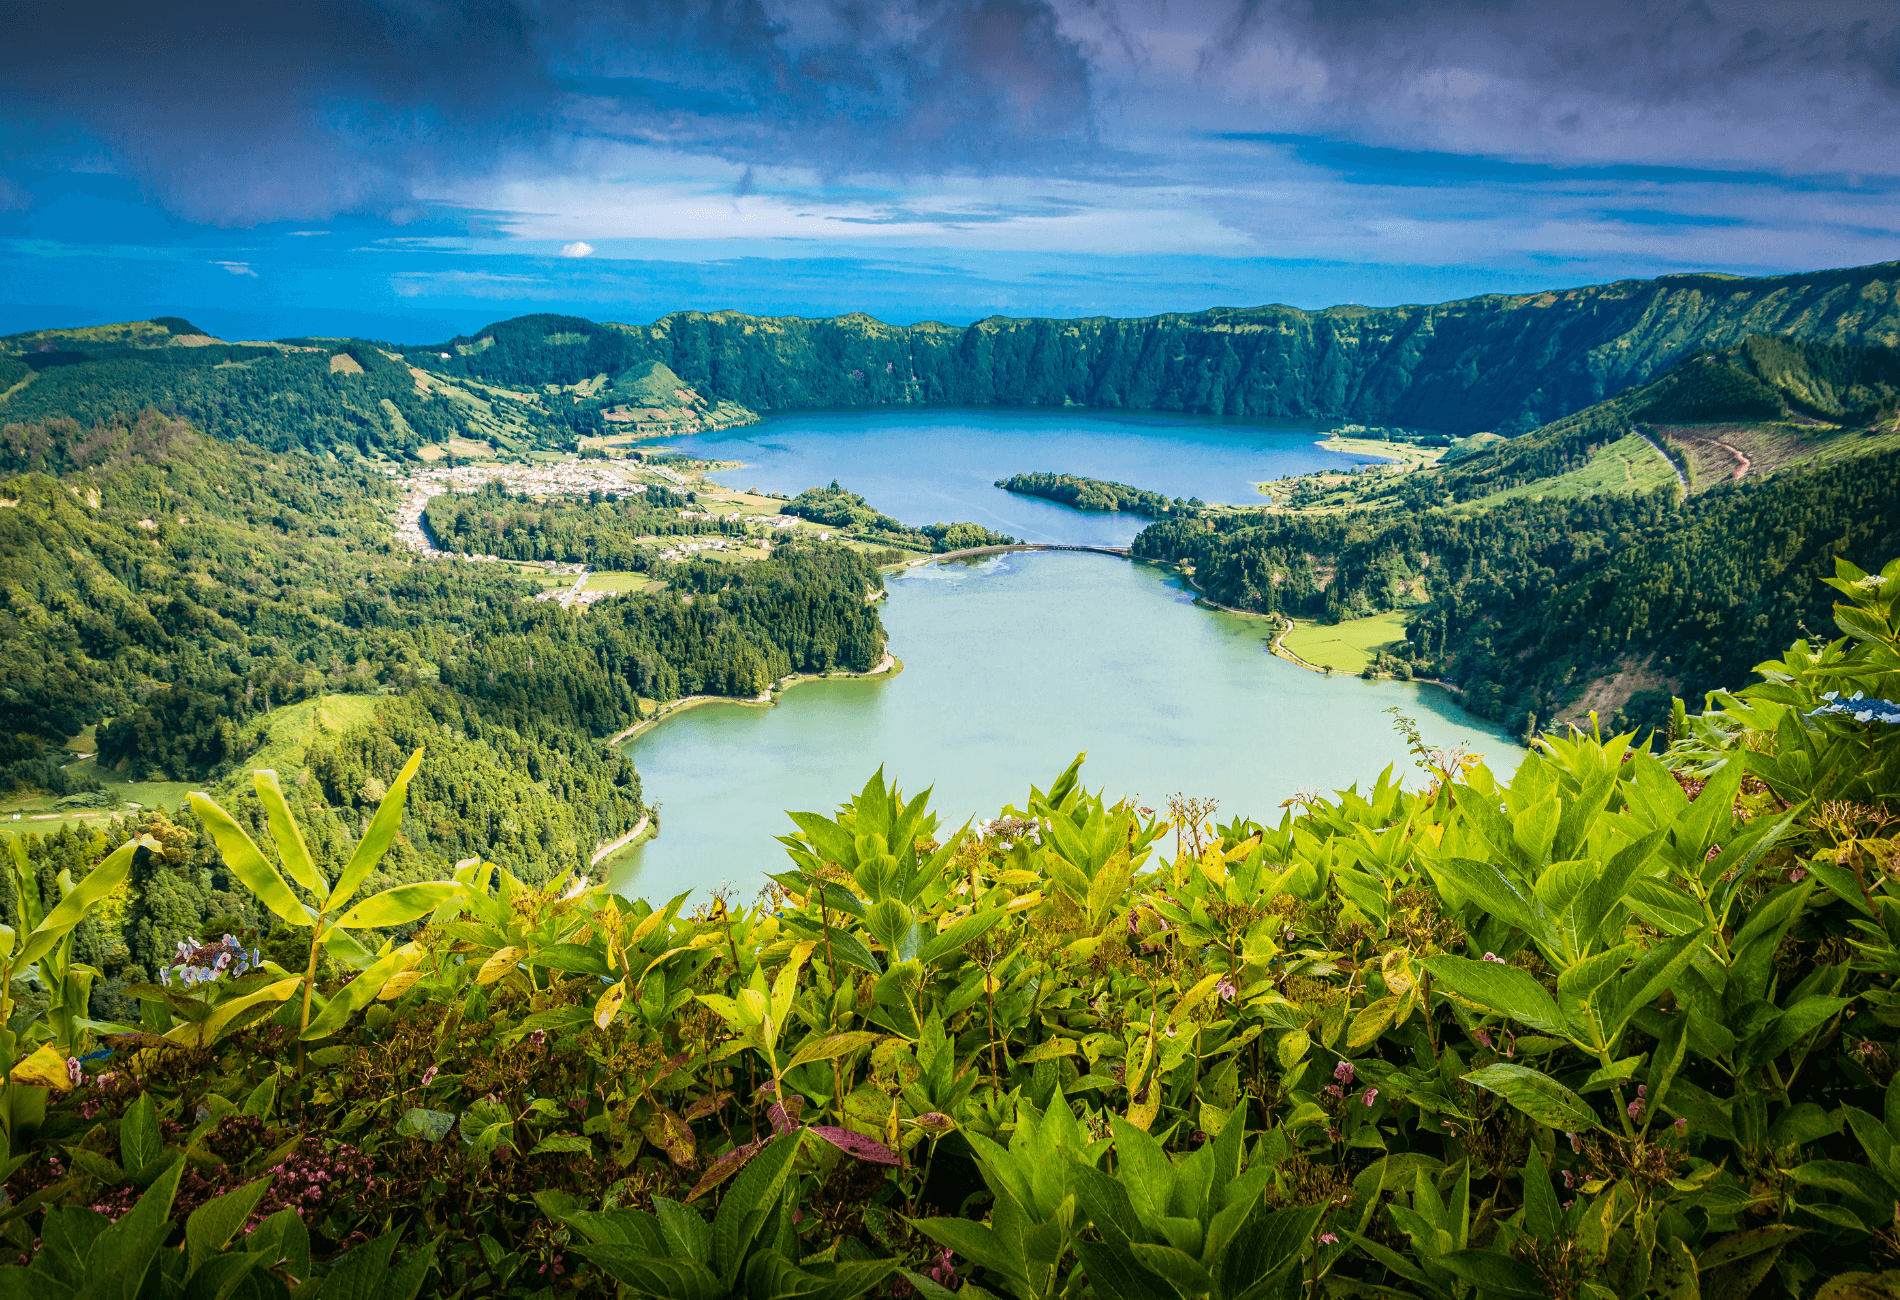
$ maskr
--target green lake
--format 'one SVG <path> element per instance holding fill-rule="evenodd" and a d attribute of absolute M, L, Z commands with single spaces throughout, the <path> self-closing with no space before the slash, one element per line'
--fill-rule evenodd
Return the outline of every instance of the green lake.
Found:
<path fill-rule="evenodd" d="M 972 561 L 931 563 L 891 577 L 883 618 L 904 671 L 885 680 L 824 680 L 797 684 L 771 706 L 708 702 L 665 720 L 628 743 L 650 801 L 660 804 L 660 835 L 612 863 L 618 887 L 653 899 L 726 885 L 748 902 L 769 872 L 789 865 L 774 837 L 792 829 L 782 809 L 830 811 L 881 765 L 910 793 L 934 785 L 932 804 L 948 827 L 1024 799 L 1031 782 L 1045 786 L 1083 749 L 1086 783 L 1161 808 L 1171 792 L 1217 798 L 1221 820 L 1237 813 L 1278 820 L 1280 802 L 1304 789 L 1328 790 L 1373 780 L 1383 766 L 1411 761 L 1386 709 L 1397 705 L 1435 745 L 1469 743 L 1503 773 L 1514 769 L 1523 752 L 1510 738 L 1459 709 L 1440 687 L 1320 675 L 1270 655 L 1266 643 L 1272 623 L 1198 608 L 1171 569 L 1088 553 L 1018 552 Z"/>

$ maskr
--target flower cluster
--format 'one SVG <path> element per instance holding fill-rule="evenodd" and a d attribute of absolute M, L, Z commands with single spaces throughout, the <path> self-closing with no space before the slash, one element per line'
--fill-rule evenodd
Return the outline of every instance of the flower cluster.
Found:
<path fill-rule="evenodd" d="M 1876 721 L 1900 726 L 1900 703 L 1882 699 L 1865 697 L 1864 692 L 1858 691 L 1852 696 L 1842 699 L 1838 692 L 1828 692 L 1822 696 L 1828 703 L 1810 712 L 1808 716 L 1838 715 L 1851 717 L 1858 722 Z"/>
<path fill-rule="evenodd" d="M 261 951 L 254 949 L 246 951 L 233 935 L 227 934 L 216 942 L 204 944 L 189 936 L 178 943 L 174 960 L 159 970 L 160 981 L 170 988 L 174 970 L 184 987 L 215 981 L 227 974 L 237 977 L 262 963 Z"/>

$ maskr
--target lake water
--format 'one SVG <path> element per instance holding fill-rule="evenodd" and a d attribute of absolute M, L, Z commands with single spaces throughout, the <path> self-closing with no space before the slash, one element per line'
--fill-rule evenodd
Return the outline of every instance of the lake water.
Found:
<path fill-rule="evenodd" d="M 1320 450 L 1312 424 L 1292 421 L 1220 422 L 1213 419 L 1155 413 L 927 409 L 804 413 L 669 443 L 673 449 L 704 458 L 742 461 L 746 467 L 714 476 L 731 487 L 754 487 L 791 495 L 835 479 L 885 513 L 909 524 L 970 521 L 1026 541 L 1124 545 L 1148 522 L 1135 516 L 1086 513 L 997 489 L 993 482 L 1021 472 L 1050 471 L 1100 478 L 1208 502 L 1265 504 L 1254 484 L 1291 473 L 1342 468 L 1376 459 Z"/>
<path fill-rule="evenodd" d="M 1172 569 L 1100 555 L 1033 551 L 925 565 L 890 576 L 883 621 L 904 671 L 886 680 L 802 682 L 768 708 L 721 701 L 692 707 L 628 742 L 650 802 L 660 805 L 660 835 L 612 862 L 619 888 L 654 899 L 731 884 L 743 899 L 789 862 L 773 838 L 793 829 L 783 809 L 831 812 L 881 766 L 909 793 L 934 785 L 932 801 L 947 829 L 1027 798 L 1031 782 L 1045 787 L 1084 749 L 1086 784 L 1160 808 L 1174 791 L 1220 800 L 1220 815 L 1278 819 L 1281 801 L 1299 792 L 1370 783 L 1387 764 L 1411 761 L 1386 709 L 1397 705 L 1435 745 L 1467 744 L 1491 755 L 1494 769 L 1514 769 L 1523 750 L 1433 686 L 1322 676 L 1268 653 L 1271 622 L 1199 608 Z M 1028 541 L 1126 545 L 1148 521 L 1125 515 L 1090 514 L 995 488 L 994 480 L 1031 469 L 1086 475 L 1205 501 L 1262 502 L 1253 484 L 1306 470 L 1339 468 L 1368 460 L 1319 450 L 1312 425 L 1288 421 L 1229 423 L 1189 416 L 991 409 L 812 412 L 670 443 L 687 454 L 745 464 L 715 477 L 727 485 L 794 494 L 834 479 L 906 524 L 968 520 Z"/>

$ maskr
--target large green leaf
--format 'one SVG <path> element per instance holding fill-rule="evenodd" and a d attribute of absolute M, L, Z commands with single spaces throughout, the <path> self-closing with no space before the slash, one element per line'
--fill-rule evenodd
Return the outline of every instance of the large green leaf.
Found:
<path fill-rule="evenodd" d="M 96 867 L 27 935 L 21 950 L 13 961 L 16 970 L 41 959 L 56 946 L 100 900 L 125 882 L 137 850 L 141 847 L 156 850 L 161 846 L 147 836 L 122 845 Z"/>
<path fill-rule="evenodd" d="M 1008 914 L 1000 907 L 973 914 L 954 922 L 934 937 L 923 943 L 917 954 L 917 960 L 928 966 L 941 958 L 958 951 L 1002 920 Z"/>
<path fill-rule="evenodd" d="M 342 1028 L 353 1014 L 375 1000 L 382 987 L 390 977 L 414 963 L 416 955 L 411 944 L 384 954 L 331 997 L 319 1015 L 313 1018 L 301 1037 L 307 1041 L 326 1037 Z"/>
<path fill-rule="evenodd" d="M 1567 1037 L 1574 1032 L 1548 991 L 1525 971 L 1494 961 L 1477 960 L 1451 955 L 1438 955 L 1423 963 L 1426 969 L 1441 985 L 1463 998 L 1549 1034 Z"/>
<path fill-rule="evenodd" d="M 301 831 L 282 792 L 276 771 L 268 769 L 254 771 L 254 786 L 267 818 L 272 837 L 284 866 L 299 885 L 320 897 L 328 887 L 312 858 Z"/>
<path fill-rule="evenodd" d="M 737 1278 L 745 1257 L 766 1216 L 780 1196 L 802 1142 L 804 1130 L 797 1130 L 771 1139 L 736 1177 L 721 1202 L 713 1224 L 714 1262 L 721 1276 L 729 1283 Z"/>
<path fill-rule="evenodd" d="M 1505 1255 L 1481 1249 L 1466 1249 L 1439 1254 L 1433 1262 L 1462 1279 L 1477 1285 L 1483 1295 L 1537 1297 L 1547 1295 L 1547 1288 L 1536 1270 L 1529 1265 Z"/>
<path fill-rule="evenodd" d="M 187 1274 L 195 1273 L 205 1261 L 225 1248 L 250 1217 L 257 1204 L 271 1184 L 271 1176 L 267 1175 L 251 1181 L 198 1207 L 187 1219 L 185 1230 L 188 1261 Z"/>
<path fill-rule="evenodd" d="M 396 886 L 376 894 L 353 907 L 335 922 L 344 929 L 385 928 L 404 924 L 434 910 L 438 905 L 467 892 L 465 886 L 449 881 L 429 881 Z"/>
<path fill-rule="evenodd" d="M 1596 1128 L 1599 1122 L 1592 1108 L 1573 1092 L 1549 1076 L 1528 1067 L 1500 1062 L 1465 1075 L 1465 1080 L 1494 1093 L 1539 1122 L 1565 1132 L 1581 1132 Z"/>
<path fill-rule="evenodd" d="M 390 786 L 368 828 L 345 867 L 324 905 L 325 912 L 332 911 L 348 903 L 370 871 L 384 856 L 400 828 L 408 784 L 419 767 L 425 750 L 418 747 Z"/>
<path fill-rule="evenodd" d="M 569 1245 L 568 1249 L 588 1260 L 622 1285 L 622 1295 L 651 1297 L 655 1300 L 718 1300 L 727 1295 L 727 1287 L 716 1274 L 703 1263 L 689 1258 L 650 1256 L 642 1247 L 623 1243 Z"/>
<path fill-rule="evenodd" d="M 299 900 L 283 878 L 264 856 L 244 829 L 210 797 L 200 792 L 192 792 L 188 798 L 192 808 L 211 835 L 227 868 L 273 913 L 292 924 L 307 926 L 314 923 L 315 916 L 311 909 Z"/>
<path fill-rule="evenodd" d="M 1706 934 L 1705 928 L 1671 939 L 1650 949 L 1616 985 L 1616 1005 L 1607 1018 L 1603 1031 L 1613 1038 L 1640 1008 L 1647 1006 L 1665 990 L 1670 988 L 1704 943 Z"/>

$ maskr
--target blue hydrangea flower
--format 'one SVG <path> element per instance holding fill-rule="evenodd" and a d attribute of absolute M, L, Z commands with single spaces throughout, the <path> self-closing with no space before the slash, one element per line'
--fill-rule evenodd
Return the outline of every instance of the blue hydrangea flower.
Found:
<path fill-rule="evenodd" d="M 1863 723 L 1874 721 L 1900 726 L 1900 703 L 1866 696 L 1858 690 L 1853 696 L 1842 699 L 1837 692 L 1829 692 L 1823 698 L 1830 702 L 1812 711 L 1808 716 L 1844 716 Z"/>

